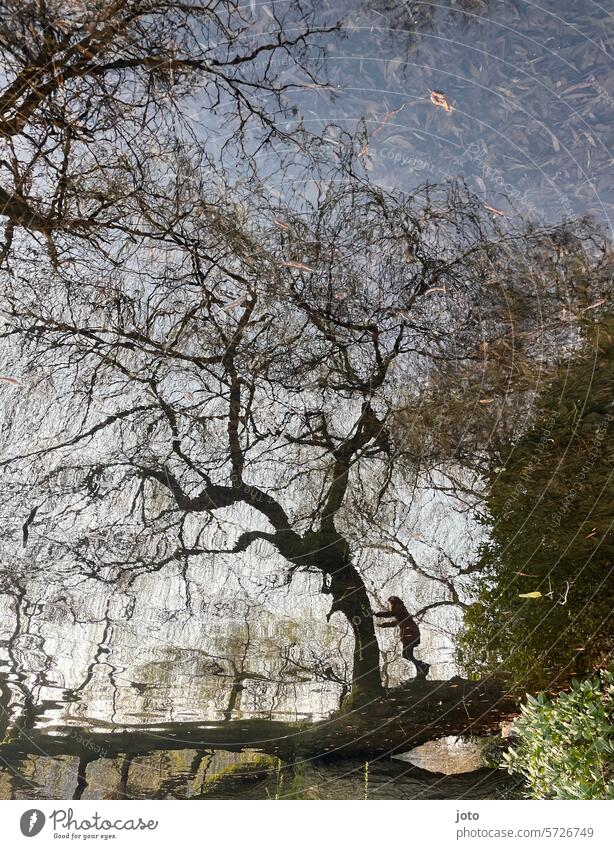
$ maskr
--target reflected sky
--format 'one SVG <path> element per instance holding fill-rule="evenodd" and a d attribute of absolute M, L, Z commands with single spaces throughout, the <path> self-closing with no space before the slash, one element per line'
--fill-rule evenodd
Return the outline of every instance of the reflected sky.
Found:
<path fill-rule="evenodd" d="M 551 221 L 590 214 L 610 225 L 612 210 L 612 115 L 614 108 L 614 75 L 612 33 L 614 5 L 587 0 L 532 3 L 525 0 L 450 0 L 440 3 L 380 3 L 351 5 L 344 17 L 343 37 L 332 40 L 328 48 L 328 81 L 333 89 L 308 89 L 295 96 L 295 103 L 313 129 L 328 120 L 353 133 L 363 125 L 368 136 L 362 160 L 371 177 L 388 186 L 409 190 L 420 184 L 461 176 L 489 204 L 503 212 Z M 431 92 L 442 93 L 449 108 L 432 102 Z"/>

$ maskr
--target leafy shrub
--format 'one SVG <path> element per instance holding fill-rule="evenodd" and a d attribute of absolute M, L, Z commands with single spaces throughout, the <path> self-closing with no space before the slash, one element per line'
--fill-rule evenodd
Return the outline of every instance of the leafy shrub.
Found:
<path fill-rule="evenodd" d="M 510 773 L 524 775 L 529 797 L 537 799 L 614 799 L 614 668 L 594 678 L 580 682 L 573 679 L 570 690 L 550 700 L 542 693 L 536 698 L 529 695 L 527 704 L 522 706 L 522 716 L 513 727 L 519 739 L 502 757 Z"/>

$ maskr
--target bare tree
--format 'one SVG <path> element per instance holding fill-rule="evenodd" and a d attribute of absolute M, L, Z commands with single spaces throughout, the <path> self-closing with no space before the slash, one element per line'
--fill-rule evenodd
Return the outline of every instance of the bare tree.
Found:
<path fill-rule="evenodd" d="M 298 141 L 301 127 L 289 98 L 293 90 L 317 86 L 322 57 L 314 38 L 335 28 L 335 24 L 316 26 L 300 2 L 274 3 L 259 11 L 230 0 L 32 0 L 3 0 L 0 32 L 0 212 L 6 219 L 1 259 L 7 263 L 13 250 L 28 250 L 27 233 L 46 246 L 56 263 L 70 256 L 71 239 L 90 241 L 112 253 L 113 242 L 129 221 L 141 186 L 143 162 L 177 153 L 178 139 L 195 147 L 206 142 L 210 156 L 255 154 L 276 138 Z"/>
<path fill-rule="evenodd" d="M 131 237 L 116 247 L 114 258 L 86 250 L 72 269 L 51 264 L 43 276 L 21 258 L 6 285 L 5 339 L 19 341 L 29 380 L 45 391 L 38 439 L 8 423 L 5 435 L 5 485 L 22 517 L 24 542 L 36 532 L 36 558 L 54 558 L 108 582 L 127 569 L 136 574 L 200 556 L 237 556 L 253 544 L 284 559 L 286 581 L 299 569 L 317 573 L 332 601 L 329 615 L 345 615 L 354 635 L 353 698 L 380 693 L 379 653 L 368 594 L 356 560 L 360 527 L 389 520 L 391 503 L 410 496 L 418 472 L 439 468 L 441 490 L 463 491 L 453 473 L 469 450 L 446 465 L 439 438 L 418 442 L 397 422 L 409 399 L 428 399 L 430 386 L 461 373 L 480 376 L 481 385 L 494 390 L 485 351 L 525 335 L 527 357 L 561 342 L 561 299 L 579 304 L 607 267 L 607 250 L 588 223 L 575 234 L 505 226 L 459 184 L 422 188 L 410 197 L 394 196 L 360 180 L 351 160 L 301 186 L 302 202 L 271 199 L 269 188 L 253 182 L 234 189 L 183 155 L 160 186 L 154 170 L 143 170 Z M 586 262 L 571 299 L 565 264 L 552 259 L 562 239 L 570 257 Z M 546 328 L 541 315 L 555 315 Z"/>

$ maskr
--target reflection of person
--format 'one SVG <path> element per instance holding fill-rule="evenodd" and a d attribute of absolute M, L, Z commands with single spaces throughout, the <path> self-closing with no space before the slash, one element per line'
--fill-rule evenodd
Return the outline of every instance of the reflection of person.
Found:
<path fill-rule="evenodd" d="M 414 657 L 414 650 L 420 643 L 420 631 L 418 626 L 399 597 L 393 596 L 388 598 L 389 611 L 374 612 L 374 616 L 380 618 L 394 618 L 392 622 L 378 623 L 378 627 L 399 627 L 401 643 L 403 647 L 402 656 L 415 664 L 418 678 L 426 678 L 430 668 L 429 664 Z"/>

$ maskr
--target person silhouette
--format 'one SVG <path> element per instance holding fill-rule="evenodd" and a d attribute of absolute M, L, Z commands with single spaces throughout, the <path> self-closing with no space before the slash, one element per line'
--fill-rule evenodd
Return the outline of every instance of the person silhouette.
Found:
<path fill-rule="evenodd" d="M 420 644 L 421 638 L 419 627 L 408 611 L 402 600 L 396 596 L 390 596 L 388 600 L 389 610 L 372 613 L 376 618 L 393 618 L 391 622 L 377 623 L 378 627 L 388 628 L 393 627 L 399 627 L 401 643 L 403 647 L 402 656 L 415 665 L 417 677 L 424 679 L 428 674 L 431 665 L 414 657 L 414 649 Z"/>

